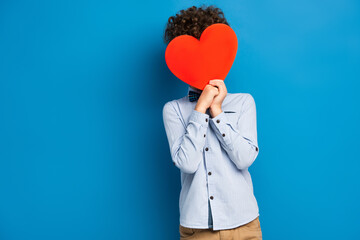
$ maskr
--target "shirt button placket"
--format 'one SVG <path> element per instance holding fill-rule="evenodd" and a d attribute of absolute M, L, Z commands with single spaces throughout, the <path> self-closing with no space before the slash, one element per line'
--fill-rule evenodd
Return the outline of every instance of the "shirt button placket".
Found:
<path fill-rule="evenodd" d="M 208 193 L 211 194 L 212 190 L 210 189 L 211 183 L 210 178 L 207 178 L 208 183 L 207 185 L 208 189 Z M 214 198 L 214 196 L 212 195 L 208 197 L 210 198 L 208 199 L 213 200 Z M 208 176 L 211 176 L 212 174 L 212 172 L 211 171 L 208 171 Z M 207 169 L 209 170 L 209 163 L 207 160 L 206 164 L 207 162 Z M 209 151 L 209 147 L 205 147 L 205 151 Z"/>
<path fill-rule="evenodd" d="M 206 160 L 206 165 L 208 170 L 209 170 L 208 172 L 208 176 L 211 176 L 212 174 L 212 172 L 208 169 L 211 169 L 211 165 L 210 167 L 209 164 L 211 162 L 207 161 Z M 211 180 L 210 182 L 208 177 L 207 180 L 208 193 L 211 194 L 212 191 L 210 187 L 211 185 Z M 212 195 L 208 198 L 211 200 L 215 199 L 214 198 L 214 196 Z M 209 147 L 205 147 L 205 151 L 207 152 L 209 151 Z M 205 121 L 208 122 L 208 120 L 206 117 Z M 206 136 L 204 133 L 204 137 Z M 205 159 L 207 159 L 206 156 Z"/>

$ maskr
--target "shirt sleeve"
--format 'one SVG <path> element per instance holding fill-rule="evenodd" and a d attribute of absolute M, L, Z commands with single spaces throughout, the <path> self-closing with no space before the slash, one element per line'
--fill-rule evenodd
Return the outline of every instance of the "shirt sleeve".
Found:
<path fill-rule="evenodd" d="M 222 147 L 227 153 L 229 157 L 234 163 L 238 169 L 244 169 L 250 167 L 255 160 L 259 152 L 257 140 L 256 106 L 253 98 L 249 93 L 243 105 L 242 110 L 236 124 L 230 121 L 227 117 L 226 113 L 223 111 L 215 117 L 210 119 L 210 124 L 219 140 Z"/>
<path fill-rule="evenodd" d="M 186 125 L 182 120 L 171 102 L 167 102 L 163 108 L 163 120 L 173 163 L 184 173 L 193 173 L 197 171 L 200 162 L 203 158 L 203 149 L 205 145 L 206 135 L 209 123 L 209 115 L 198 111 L 194 109 L 191 113 L 188 123 Z"/>

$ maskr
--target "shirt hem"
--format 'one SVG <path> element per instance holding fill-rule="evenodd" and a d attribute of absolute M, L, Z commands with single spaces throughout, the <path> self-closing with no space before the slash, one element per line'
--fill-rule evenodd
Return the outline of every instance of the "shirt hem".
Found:
<path fill-rule="evenodd" d="M 217 228 L 212 228 L 212 230 L 225 230 L 239 227 L 248 223 L 254 220 L 261 215 L 258 212 L 256 215 L 240 223 L 238 223 L 228 226 L 220 226 Z M 197 225 L 193 225 L 185 223 L 179 223 L 184 227 L 190 228 L 203 229 L 209 229 L 209 228 L 208 224 L 207 226 Z"/>

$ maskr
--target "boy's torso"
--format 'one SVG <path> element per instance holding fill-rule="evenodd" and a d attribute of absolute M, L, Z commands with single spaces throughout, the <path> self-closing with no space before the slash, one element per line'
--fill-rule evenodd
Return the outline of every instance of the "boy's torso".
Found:
<path fill-rule="evenodd" d="M 180 216 L 180 224 L 185 227 L 198 228 L 208 228 L 209 209 L 208 208 L 208 195 L 212 196 L 217 200 L 210 201 L 211 207 L 211 212 L 214 217 L 213 221 L 213 230 L 231 228 L 247 223 L 259 215 L 257 203 L 253 191 L 253 187 L 251 177 L 248 169 L 239 170 L 229 158 L 215 135 L 211 126 L 209 126 L 206 135 L 207 137 L 205 145 L 211 150 L 204 152 L 204 158 L 201 162 L 197 171 L 193 174 L 189 174 L 181 172 L 181 190 L 179 198 Z M 228 93 L 223 102 L 222 106 L 222 110 L 226 115 L 228 121 L 235 127 L 242 114 L 242 107 L 249 94 L 245 93 Z M 197 101 L 190 102 L 187 95 L 179 99 L 172 100 L 173 105 L 179 115 L 185 130 L 190 116 L 196 105 Z M 207 114 L 211 118 L 208 108 Z"/>

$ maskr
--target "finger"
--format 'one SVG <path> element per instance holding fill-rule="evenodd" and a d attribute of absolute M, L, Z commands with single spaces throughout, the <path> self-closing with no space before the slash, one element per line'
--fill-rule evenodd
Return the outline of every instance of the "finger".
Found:
<path fill-rule="evenodd" d="M 211 87 L 215 87 L 218 88 L 218 86 L 217 85 L 213 83 L 209 83 L 209 84 Z"/>
<path fill-rule="evenodd" d="M 209 83 L 209 84 L 214 86 L 218 86 L 218 82 L 213 80 L 212 79 Z"/>
<path fill-rule="evenodd" d="M 210 84 L 211 87 L 216 89 L 217 93 L 221 92 L 220 91 L 219 87 L 217 86 L 218 85 Z"/>
<path fill-rule="evenodd" d="M 223 80 L 219 80 L 216 82 L 220 85 L 218 85 L 222 92 L 225 93 L 227 91 L 226 88 L 225 84 Z"/>
<path fill-rule="evenodd" d="M 220 93 L 224 92 L 225 91 L 223 81 L 222 80 L 218 80 L 211 83 L 211 84 L 218 87 Z"/>
<path fill-rule="evenodd" d="M 215 96 L 219 94 L 219 92 L 220 92 L 218 87 L 211 84 L 207 84 L 207 86 L 209 86 L 211 90 L 216 91 Z M 215 89 L 212 89 L 213 88 Z"/>
<path fill-rule="evenodd" d="M 216 85 L 212 84 L 208 83 L 210 84 L 206 84 L 208 85 L 213 88 L 213 87 L 218 88 Z"/>
<path fill-rule="evenodd" d="M 210 80 L 209 83 L 212 84 L 217 84 L 218 85 L 219 84 L 224 85 L 224 81 L 223 80 L 213 79 L 214 80 Z"/>
<path fill-rule="evenodd" d="M 218 79 L 213 79 L 208 82 L 213 82 L 222 81 L 224 80 Z"/>
<path fill-rule="evenodd" d="M 218 95 L 220 92 L 220 88 L 216 85 L 211 85 L 212 87 L 216 89 Z"/>

